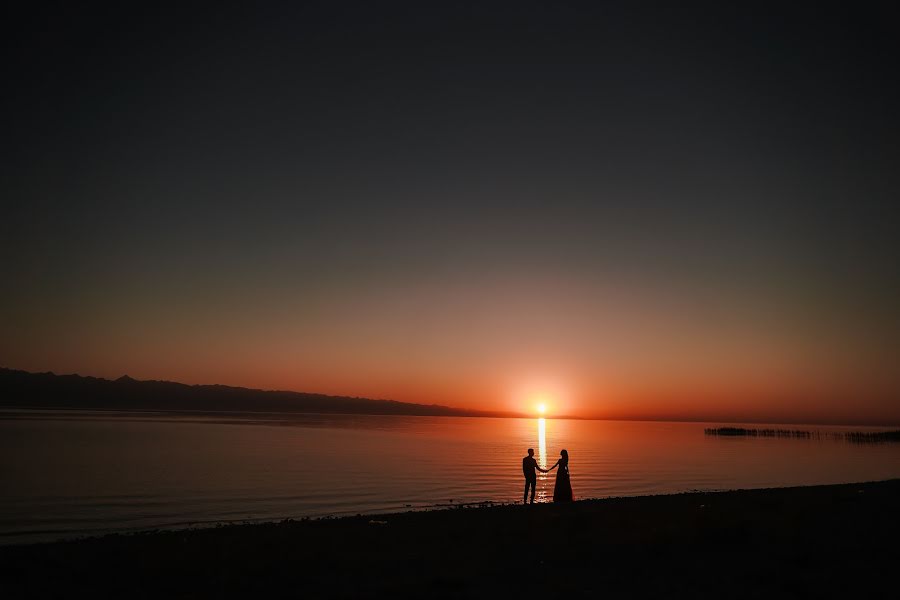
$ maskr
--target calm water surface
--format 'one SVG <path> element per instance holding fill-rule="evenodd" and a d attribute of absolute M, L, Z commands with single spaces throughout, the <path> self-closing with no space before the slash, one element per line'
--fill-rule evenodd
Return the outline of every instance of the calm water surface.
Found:
<path fill-rule="evenodd" d="M 292 416 L 290 420 L 194 417 L 127 417 L 96 413 L 87 418 L 71 413 L 40 414 L 21 411 L 0 413 L 0 543 L 30 542 L 119 530 L 198 525 L 224 521 L 261 520 L 390 511 L 467 503 L 522 501 L 521 459 L 528 447 L 534 447 L 540 464 L 551 466 L 562 448 L 568 449 L 575 499 L 706 490 L 854 482 L 900 477 L 900 444 L 856 445 L 832 440 L 718 438 L 705 436 L 703 423 L 684 423 L 318 415 Z M 538 479 L 538 500 L 549 501 L 553 486 L 553 474 Z M 823 431 L 839 428 L 808 427 Z"/>

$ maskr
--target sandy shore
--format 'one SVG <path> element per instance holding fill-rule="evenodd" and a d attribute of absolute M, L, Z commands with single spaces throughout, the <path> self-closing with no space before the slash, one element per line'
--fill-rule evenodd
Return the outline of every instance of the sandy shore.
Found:
<path fill-rule="evenodd" d="M 875 483 L 596 500 L 564 505 L 509 506 L 224 527 L 214 529 L 118 535 L 69 542 L 0 548 L 0 596 L 7 597 L 209 597 L 236 596 L 461 598 L 549 597 L 858 597 L 874 590 L 895 588 L 900 526 L 900 480 Z"/>

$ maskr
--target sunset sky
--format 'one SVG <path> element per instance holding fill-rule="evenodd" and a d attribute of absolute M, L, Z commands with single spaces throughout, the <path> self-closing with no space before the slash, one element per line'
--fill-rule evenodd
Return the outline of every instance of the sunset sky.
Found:
<path fill-rule="evenodd" d="M 621 2 L 525 2 L 488 6 L 484 3 L 308 3 L 279 10 L 159 8 L 117 13 L 74 4 L 9 15 L 3 137 L 9 150 L 2 169 L 0 366 L 37 371 L 309 391 L 486 409 L 532 411 L 543 401 L 550 415 L 900 424 L 900 87 L 896 19 L 873 3 L 723 3 Z"/>

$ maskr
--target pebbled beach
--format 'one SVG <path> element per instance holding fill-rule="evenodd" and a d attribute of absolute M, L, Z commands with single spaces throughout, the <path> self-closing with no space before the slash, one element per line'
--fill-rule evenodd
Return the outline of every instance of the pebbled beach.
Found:
<path fill-rule="evenodd" d="M 522 595 L 530 597 L 756 597 L 857 596 L 892 585 L 898 554 L 900 479 L 873 483 L 588 500 L 565 505 L 514 505 L 220 527 L 210 529 L 150 532 L 0 548 L 0 586 L 3 598 L 98 597 L 319 597 L 500 598 Z"/>

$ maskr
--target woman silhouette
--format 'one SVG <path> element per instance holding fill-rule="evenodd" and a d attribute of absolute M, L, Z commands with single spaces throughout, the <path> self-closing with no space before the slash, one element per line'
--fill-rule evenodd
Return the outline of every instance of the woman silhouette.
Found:
<path fill-rule="evenodd" d="M 570 477 L 568 466 L 568 452 L 564 448 L 560 453 L 561 458 L 547 471 L 549 471 L 559 466 L 555 483 L 553 498 L 553 502 L 569 502 L 573 501 L 573 494 L 571 486 Z"/>

